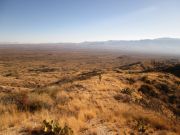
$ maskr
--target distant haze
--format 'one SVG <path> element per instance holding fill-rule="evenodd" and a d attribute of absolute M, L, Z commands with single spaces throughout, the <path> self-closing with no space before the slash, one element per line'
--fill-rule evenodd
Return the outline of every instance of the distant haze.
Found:
<path fill-rule="evenodd" d="M 154 39 L 136 40 L 131 40 L 129 41 L 125 40 L 121 40 L 100 42 L 87 42 L 81 43 L 81 47 L 94 48 L 98 49 L 111 50 L 118 51 L 118 50 L 131 52 L 144 53 L 162 54 L 173 55 L 180 55 L 180 39 L 172 38 L 157 38 L 159 39 Z"/>
<path fill-rule="evenodd" d="M 1 49 L 3 47 L 16 47 L 26 48 L 37 47 L 43 49 L 53 49 L 53 50 L 65 48 L 66 49 L 80 50 L 84 49 L 82 50 L 104 51 L 114 51 L 119 52 L 117 51 L 126 52 L 138 53 L 149 54 L 168 55 L 180 56 L 180 39 L 174 38 L 159 38 L 158 39 L 154 39 L 134 40 L 117 40 L 103 41 L 91 42 L 71 43 L 51 43 L 31 44 L 27 44 L 7 43 L 1 43 L 0 45 Z"/>

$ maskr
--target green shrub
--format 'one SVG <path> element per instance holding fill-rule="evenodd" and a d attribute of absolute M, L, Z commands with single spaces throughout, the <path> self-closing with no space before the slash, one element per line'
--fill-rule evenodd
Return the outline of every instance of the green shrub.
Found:
<path fill-rule="evenodd" d="M 73 130 L 65 124 L 65 125 L 66 126 L 62 127 L 57 123 L 52 120 L 50 122 L 45 120 L 43 122 L 44 129 L 43 130 L 44 134 L 49 135 L 73 135 Z"/>
<path fill-rule="evenodd" d="M 125 88 L 121 90 L 121 93 L 125 94 L 130 95 L 134 92 L 134 89 Z"/>

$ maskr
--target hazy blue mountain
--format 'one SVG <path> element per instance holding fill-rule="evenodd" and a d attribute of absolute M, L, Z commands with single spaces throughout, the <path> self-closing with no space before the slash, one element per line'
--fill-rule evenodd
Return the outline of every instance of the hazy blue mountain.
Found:
<path fill-rule="evenodd" d="M 75 49 L 83 49 L 100 50 L 109 51 L 107 50 L 116 51 L 132 52 L 139 53 L 147 53 L 173 55 L 179 55 L 180 57 L 180 39 L 174 38 L 156 38 L 158 39 L 154 39 L 134 40 L 113 40 L 105 41 L 91 42 L 71 43 L 51 43 L 31 44 L 22 44 L 20 45 L 16 43 L 7 44 L 5 43 L 1 44 L 1 48 L 3 44 L 3 46 L 19 46 L 23 48 L 26 48 L 35 46 L 39 48 L 52 49 L 58 48 Z"/>
<path fill-rule="evenodd" d="M 139 52 L 144 53 L 148 53 L 165 54 L 171 54 L 180 55 L 180 39 L 172 38 L 157 38 L 159 39 L 154 39 L 136 40 L 132 40 L 128 41 L 124 40 L 115 40 L 100 42 L 84 42 L 79 44 L 80 47 L 85 48 L 107 50 L 122 51 Z"/>

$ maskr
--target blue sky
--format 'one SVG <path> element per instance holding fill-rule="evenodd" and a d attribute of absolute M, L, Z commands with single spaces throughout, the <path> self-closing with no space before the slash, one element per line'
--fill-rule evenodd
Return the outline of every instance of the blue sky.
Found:
<path fill-rule="evenodd" d="M 180 0 L 0 0 L 0 42 L 28 42 L 33 43 L 38 42 L 73 42 L 90 41 L 113 40 L 131 40 L 151 38 L 166 37 L 171 37 L 180 38 Z"/>

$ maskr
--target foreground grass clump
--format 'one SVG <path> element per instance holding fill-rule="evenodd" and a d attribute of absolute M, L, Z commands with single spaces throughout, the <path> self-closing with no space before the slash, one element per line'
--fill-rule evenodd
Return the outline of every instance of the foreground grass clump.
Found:
<path fill-rule="evenodd" d="M 17 109 L 17 110 L 22 112 L 26 111 L 34 113 L 36 111 L 38 111 L 42 109 L 50 109 L 51 106 L 50 103 L 46 103 L 46 101 L 51 102 L 48 99 L 45 95 L 40 95 L 36 94 L 36 96 L 34 93 L 34 95 L 27 93 L 10 93 L 12 94 L 7 94 L 1 97 L 0 98 L 0 103 L 4 105 L 16 105 Z M 42 99 L 45 98 L 47 99 Z"/>
<path fill-rule="evenodd" d="M 68 126 L 67 127 L 66 123 L 64 127 L 61 127 L 57 122 L 53 121 L 54 120 L 48 121 L 44 120 L 43 123 L 43 127 L 41 129 L 32 131 L 32 133 L 30 134 L 35 135 L 43 135 L 41 134 L 46 135 L 73 135 L 74 133 L 72 129 Z"/>

